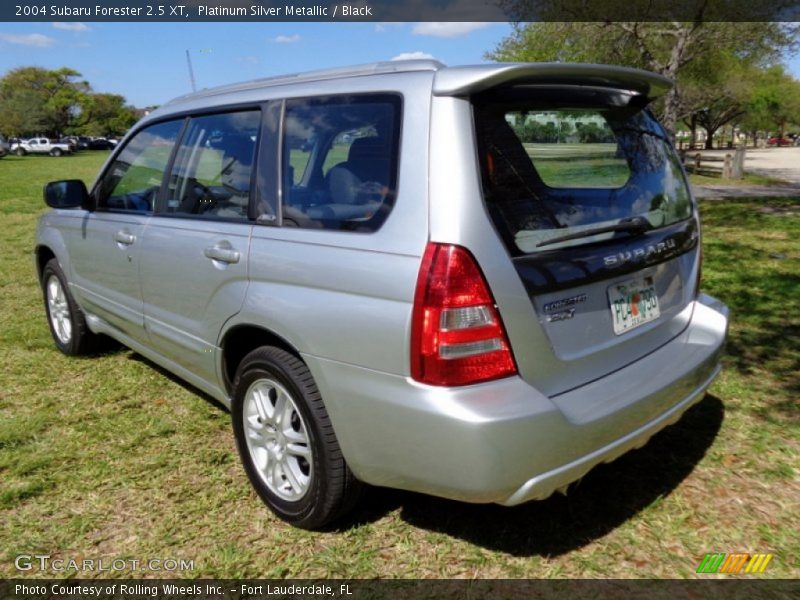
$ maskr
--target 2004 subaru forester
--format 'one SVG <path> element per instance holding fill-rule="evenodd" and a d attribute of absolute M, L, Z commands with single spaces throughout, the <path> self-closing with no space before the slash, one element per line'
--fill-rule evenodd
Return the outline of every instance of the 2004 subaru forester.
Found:
<path fill-rule="evenodd" d="M 727 328 L 727 308 L 698 291 L 701 263 L 699 219 L 684 172 L 665 132 L 645 107 L 671 84 L 659 75 L 626 68 L 568 64 L 504 64 L 449 68 L 432 61 L 409 61 L 301 74 L 209 90 L 174 100 L 138 123 L 109 159 L 89 193 L 80 181 L 51 182 L 44 193 L 51 210 L 40 219 L 35 257 L 52 334 L 58 348 L 69 355 L 85 352 L 98 334 L 109 335 L 231 407 L 233 426 L 244 468 L 259 494 L 278 516 L 303 528 L 321 527 L 352 507 L 362 483 L 408 489 L 466 501 L 512 505 L 547 496 L 646 440 L 699 400 L 716 375 Z"/>

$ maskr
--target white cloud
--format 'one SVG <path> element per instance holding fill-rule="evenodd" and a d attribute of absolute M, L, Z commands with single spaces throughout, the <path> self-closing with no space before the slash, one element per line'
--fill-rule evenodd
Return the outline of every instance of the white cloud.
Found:
<path fill-rule="evenodd" d="M 285 44 L 298 42 L 301 40 L 301 36 L 298 34 L 291 35 L 279 35 L 271 40 L 277 43 L 281 43 Z"/>
<path fill-rule="evenodd" d="M 481 22 L 424 22 L 415 24 L 412 30 L 412 34 L 418 35 L 451 38 L 465 35 L 474 31 L 491 25 L 491 23 Z"/>
<path fill-rule="evenodd" d="M 0 34 L 0 42 L 4 42 L 12 44 L 45 48 L 52 46 L 55 42 L 53 38 L 40 34 L 26 34 L 22 35 L 10 34 Z"/>
<path fill-rule="evenodd" d="M 397 22 L 380 22 L 375 24 L 374 29 L 375 33 L 383 33 L 391 29 L 396 29 L 402 27 L 405 23 Z"/>
<path fill-rule="evenodd" d="M 86 32 L 92 29 L 83 23 L 77 22 L 55 22 L 51 24 L 56 29 L 67 31 L 80 32 Z"/>
<path fill-rule="evenodd" d="M 396 56 L 391 59 L 393 61 L 407 60 L 424 59 L 434 59 L 433 55 L 420 51 L 416 51 L 412 52 L 404 52 Z"/>

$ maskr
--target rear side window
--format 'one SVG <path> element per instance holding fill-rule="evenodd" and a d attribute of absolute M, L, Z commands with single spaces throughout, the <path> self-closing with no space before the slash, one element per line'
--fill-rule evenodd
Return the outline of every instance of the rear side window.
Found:
<path fill-rule="evenodd" d="M 136 134 L 119 154 L 104 175 L 99 184 L 98 207 L 107 209 L 146 212 L 152 211 L 167 165 L 176 141 L 184 123 L 183 118 L 175 121 L 160 123 L 146 128 Z"/>
<path fill-rule="evenodd" d="M 370 94 L 308 99 L 287 100 L 284 120 L 282 148 L 283 224 L 289 226 L 368 232 L 375 231 L 385 220 L 392 208 L 396 197 L 401 104 L 399 96 L 388 94 Z"/>
<path fill-rule="evenodd" d="M 485 95 L 474 100 L 476 126 L 485 200 L 491 216 L 512 255 L 529 254 L 611 239 L 632 222 L 643 229 L 658 229 L 689 218 L 692 214 L 691 197 L 679 162 L 662 128 L 634 97 L 623 92 L 517 90 Z"/>
<path fill-rule="evenodd" d="M 247 219 L 254 161 L 260 124 L 260 110 L 245 111 L 196 117 L 191 118 L 177 154 L 169 180 L 164 204 L 158 213 L 185 216 L 231 219 Z"/>

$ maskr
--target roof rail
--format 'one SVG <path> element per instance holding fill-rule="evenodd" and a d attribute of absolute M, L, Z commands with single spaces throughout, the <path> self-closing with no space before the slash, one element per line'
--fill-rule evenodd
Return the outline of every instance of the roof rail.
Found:
<path fill-rule="evenodd" d="M 206 89 L 174 98 L 164 105 L 170 105 L 194 99 L 236 92 L 283 85 L 324 80 L 352 76 L 363 76 L 390 73 L 421 71 L 436 71 L 445 67 L 443 63 L 435 60 L 419 59 L 409 60 L 386 61 L 347 67 L 338 67 L 264 78 Z"/>

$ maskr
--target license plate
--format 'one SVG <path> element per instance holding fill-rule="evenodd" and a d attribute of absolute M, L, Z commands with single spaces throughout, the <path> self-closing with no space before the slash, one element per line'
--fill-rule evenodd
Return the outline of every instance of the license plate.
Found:
<path fill-rule="evenodd" d="M 660 314 L 658 299 L 652 277 L 642 279 L 628 280 L 611 286 L 608 291 L 614 333 L 618 335 L 658 318 Z"/>

